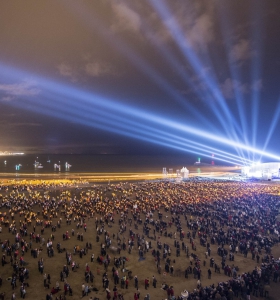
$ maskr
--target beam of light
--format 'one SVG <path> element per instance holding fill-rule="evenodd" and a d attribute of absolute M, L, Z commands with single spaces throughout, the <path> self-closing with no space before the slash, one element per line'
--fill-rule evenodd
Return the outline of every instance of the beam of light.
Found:
<path fill-rule="evenodd" d="M 89 112 L 94 115 L 98 114 L 98 115 L 102 114 L 102 118 L 107 118 L 116 120 L 118 124 L 121 122 L 127 124 L 128 126 L 139 127 L 143 129 L 148 132 L 155 132 L 159 136 L 164 136 L 172 138 L 168 141 L 176 142 L 176 140 L 180 141 L 182 145 L 186 146 L 186 145 L 190 146 L 190 144 L 194 145 L 200 149 L 204 148 L 208 152 L 214 152 L 225 158 L 230 158 L 239 160 L 240 164 L 240 157 L 226 152 L 216 148 L 207 146 L 197 142 L 192 141 L 192 140 L 180 137 L 162 130 L 157 129 L 153 126 L 143 125 L 148 123 L 147 122 L 143 123 L 141 119 L 139 122 L 132 121 L 126 116 L 120 115 L 123 113 L 121 109 L 113 110 L 110 114 L 107 109 L 101 109 L 94 110 L 90 109 L 88 104 L 83 105 L 80 101 L 78 105 L 72 109 L 77 110 L 81 110 L 82 107 L 85 113 Z M 253 163 L 250 161 L 245 159 L 241 159 L 243 163 Z M 77 103 L 74 101 L 70 103 Z M 63 106 L 67 104 L 62 103 Z M 108 110 L 112 110 L 112 106 L 111 108 Z"/>
<path fill-rule="evenodd" d="M 148 24 L 144 18 L 141 21 L 141 28 L 146 34 L 146 35 L 150 36 L 150 42 L 154 45 L 156 49 L 169 64 L 173 69 L 175 69 L 177 74 L 181 76 L 182 80 L 189 86 L 199 99 L 203 99 L 208 98 L 208 95 L 200 89 L 198 87 L 191 79 L 190 76 L 182 65 L 175 57 L 171 51 L 170 52 L 167 45 L 163 45 L 157 35 L 151 36 L 151 25 Z M 214 128 L 213 123 L 208 121 L 206 118 L 201 115 L 197 109 L 192 106 L 189 101 L 186 108 L 191 111 L 193 115 L 200 119 L 208 128 Z M 127 6 L 132 9 L 131 2 L 126 1 Z M 206 102 L 208 105 L 210 103 Z"/>
<path fill-rule="evenodd" d="M 93 95 L 62 85 L 37 77 L 37 81 L 40 86 L 44 86 L 44 89 L 51 90 L 52 94 L 48 96 L 51 100 L 54 96 L 54 92 L 58 95 L 57 99 L 52 107 L 51 106 L 52 113 L 56 113 L 58 106 L 58 102 L 62 105 L 64 109 L 71 106 L 73 109 L 73 111 L 81 111 L 81 108 L 84 108 L 79 118 L 82 118 L 89 113 L 95 117 L 101 114 L 101 119 L 99 118 L 98 122 L 106 120 L 103 117 L 114 119 L 114 115 L 118 115 L 124 112 L 127 112 L 127 107 L 109 101 L 98 97 L 93 97 Z M 23 72 L 17 72 L 13 69 L 9 69 L 5 68 L 5 74 L 7 75 L 19 77 L 26 77 L 26 74 L 23 74 Z M 199 144 L 189 140 L 183 139 L 183 146 L 186 147 L 187 143 L 192 143 L 200 146 L 197 148 L 195 149 L 203 148 L 205 145 Z M 118 118 L 117 122 L 112 125 L 120 124 L 126 120 L 128 116 Z M 112 114 L 106 116 L 99 112 L 113 110 Z M 209 150 L 217 152 L 218 154 L 219 150 L 212 147 L 210 149 L 208 146 L 207 153 Z M 160 134 L 163 136 L 165 132 L 157 130 L 156 135 Z M 145 126 L 146 133 L 147 132 L 151 131 L 151 127 Z M 138 124 L 134 122 L 130 122 L 129 126 L 130 125 L 136 126 Z M 174 141 L 178 137 L 174 135 L 170 135 Z M 70 104 L 72 103 L 79 103 L 74 108 Z M 36 106 L 40 104 L 40 100 L 37 100 Z M 80 102 L 86 100 L 86 104 L 85 105 Z M 137 118 L 137 111 L 133 111 L 133 112 Z M 65 111 L 70 115 L 71 110 Z M 91 108 L 94 104 L 95 109 Z M 224 156 L 224 158 L 228 158 L 228 156 Z M 132 113 L 130 109 L 129 114 Z M 141 119 L 139 123 L 143 122 Z M 169 139 L 170 143 L 172 140 Z M 233 158 L 236 159 L 237 157 Z"/>
<path fill-rule="evenodd" d="M 256 84 L 260 80 L 261 76 L 262 60 L 261 61 L 263 46 L 262 42 L 263 30 L 263 20 L 261 20 L 261 16 L 263 11 L 263 7 L 264 1 L 256 1 L 252 7 L 253 16 L 252 19 L 253 24 L 251 27 L 252 31 L 251 35 L 253 38 L 254 47 L 258 53 L 256 55 L 252 56 L 251 81 L 252 84 Z M 252 109 L 252 144 L 254 148 L 256 146 L 256 142 L 258 127 L 259 106 L 260 100 L 260 88 L 256 87 L 252 89 L 251 105 Z M 254 156 L 253 159 L 254 161 Z"/>
<path fill-rule="evenodd" d="M 272 136 L 279 121 L 280 117 L 280 96 L 278 102 L 278 104 L 273 117 L 272 120 L 267 136 L 263 147 L 263 151 L 265 151 L 267 147 L 268 143 L 269 143 Z"/>
<path fill-rule="evenodd" d="M 159 86 L 165 90 L 172 98 L 182 104 L 185 108 L 189 110 L 204 123 L 208 124 L 208 120 L 197 111 L 186 103 L 184 98 L 178 94 L 176 90 L 153 69 L 142 59 L 134 52 L 130 48 L 125 42 L 118 37 L 117 39 L 102 23 L 99 17 L 92 11 L 89 15 L 89 11 L 84 7 L 82 3 L 77 4 L 71 1 L 72 8 L 67 1 L 67 8 L 71 8 L 75 16 L 79 16 L 81 21 L 85 23 L 90 28 L 94 30 L 98 29 L 100 36 L 106 40 L 109 44 L 115 48 L 127 58 L 129 59 L 131 63 L 148 76 Z M 238 124 L 233 117 L 226 106 L 218 87 L 214 91 L 215 97 L 218 95 L 220 105 L 226 115 L 225 119 L 222 113 L 220 113 L 215 105 L 210 106 L 229 137 L 230 136 L 237 141 L 238 138 L 235 131 L 232 126 L 238 131 L 241 132 Z M 198 64 L 196 70 L 199 75 L 202 66 Z M 203 79 L 208 81 L 207 77 L 203 75 Z M 236 149 L 237 153 L 240 149 Z"/>
<path fill-rule="evenodd" d="M 163 130 L 168 130 L 172 129 L 177 131 L 204 138 L 204 139 L 214 141 L 225 145 L 239 148 L 248 150 L 254 153 L 260 154 L 264 156 L 280 160 L 280 157 L 275 155 L 271 153 L 265 152 L 228 139 L 224 137 L 220 136 L 186 125 L 177 122 L 164 117 L 159 116 L 150 112 L 148 112 L 120 103 L 96 96 L 91 93 L 80 91 L 76 89 L 47 80 L 40 79 L 40 81 L 38 76 L 37 81 L 40 87 L 45 87 L 45 90 L 49 90 L 53 91 L 57 93 L 62 97 L 71 97 L 71 95 L 77 97 L 77 99 L 81 98 L 85 101 L 90 105 L 95 105 L 102 108 L 107 109 L 112 109 L 117 112 L 128 118 L 132 118 L 141 122 L 146 122 L 146 124 L 151 124 L 151 126 L 162 126 Z M 55 116 L 55 111 L 52 106 L 52 112 Z M 23 74 L 17 74 L 17 78 Z M 34 103 L 31 104 L 34 106 Z"/>
<path fill-rule="evenodd" d="M 261 22 L 260 13 L 262 10 L 263 4 L 261 1 L 257 1 L 256 5 L 253 6 L 253 16 L 252 21 L 253 25 L 251 25 L 252 31 L 253 41 L 255 52 L 250 58 L 252 63 L 251 72 L 251 101 L 252 105 L 251 118 L 252 140 L 251 144 L 255 147 L 256 145 L 257 127 L 258 121 L 259 103 L 260 95 L 259 88 L 254 86 L 260 78 L 261 52 L 262 45 L 260 36 L 262 36 L 263 26 L 261 26 Z M 234 90 L 237 102 L 240 118 L 244 132 L 245 142 L 248 146 L 248 129 L 246 120 L 245 114 L 245 110 L 243 104 L 244 102 L 241 93 L 238 88 Z M 225 14 L 225 7 L 221 6 L 223 9 L 220 14 L 223 21 L 221 27 L 223 30 L 224 40 L 226 41 L 227 49 L 229 54 L 231 48 L 230 39 L 228 38 L 229 32 L 228 20 L 230 19 L 228 14 Z M 238 75 L 237 63 L 233 64 L 230 64 L 230 68 L 233 78 L 240 81 L 240 74 Z"/>
<path fill-rule="evenodd" d="M 77 114 L 77 110 L 73 110 L 65 105 L 61 105 L 61 107 L 51 104 L 49 97 L 42 99 L 45 100 L 40 105 L 34 106 L 32 101 L 25 101 L 24 109 L 57 118 L 61 120 L 65 120 L 69 122 L 73 122 L 90 127 L 97 128 L 132 138 L 167 147 L 174 149 L 207 157 L 211 158 L 209 151 L 183 143 L 179 143 L 173 139 L 158 135 L 158 133 L 153 133 L 145 128 L 145 130 L 129 126 L 123 123 L 109 119 L 104 118 L 104 115 L 98 116 L 94 115 L 90 112 L 85 112 Z M 214 159 L 232 164 L 241 164 L 240 160 L 225 157 L 216 157 Z M 55 103 L 60 101 L 56 99 Z"/>
<path fill-rule="evenodd" d="M 121 111 L 123 110 L 118 109 L 118 106 L 112 106 L 111 104 L 109 108 L 102 107 L 102 108 L 97 105 L 91 106 L 86 100 L 84 103 L 84 98 L 80 96 L 77 98 L 70 99 L 69 96 L 66 98 L 61 95 L 52 94 L 48 96 L 51 99 L 56 99 L 52 108 L 57 110 L 59 104 L 62 111 L 67 106 L 67 114 L 75 113 L 79 112 L 80 118 L 85 118 L 85 116 L 89 116 L 92 120 L 96 120 L 104 122 L 104 120 L 110 120 L 110 122 L 114 121 L 117 126 L 123 125 L 127 128 L 133 126 L 133 128 L 139 128 L 147 133 L 152 132 L 154 133 L 153 138 L 158 137 L 164 138 L 168 138 L 168 142 L 173 142 L 185 147 L 187 146 L 193 148 L 198 149 L 202 149 L 204 148 L 207 153 L 214 152 L 222 157 L 226 159 L 232 159 L 236 162 L 244 164 L 246 162 L 247 164 L 251 162 L 245 160 L 241 160 L 239 156 L 234 155 L 213 147 L 210 147 L 194 141 L 184 138 L 178 136 L 167 132 L 162 130 L 157 129 L 152 126 L 144 125 L 148 122 L 143 123 L 142 120 L 136 122 L 129 119 L 127 115 L 123 116 L 123 113 L 127 110 Z M 71 93 L 72 98 L 74 93 Z M 100 102 L 104 104 L 104 101 Z"/>
<path fill-rule="evenodd" d="M 76 6 L 74 10 L 76 16 L 79 12 L 80 19 L 93 29 L 98 28 L 99 33 L 102 33 L 102 37 L 106 39 L 106 41 L 112 45 L 128 58 L 129 58 L 132 63 L 144 73 L 154 80 L 158 85 L 162 87 L 174 98 L 178 101 L 185 105 L 184 99 L 178 95 L 168 83 L 164 80 L 148 65 L 133 52 L 129 48 L 122 40 L 116 39 L 114 35 L 109 31 L 107 29 L 96 15 L 95 15 L 93 19 L 92 15 L 89 15 L 88 10 L 82 8 L 81 4 Z M 223 100 L 219 91 L 219 88 L 216 88 L 214 94 L 219 96 L 220 105 L 223 109 L 227 116 L 226 121 L 223 117 L 221 112 L 220 114 L 217 107 L 213 108 L 213 110 L 221 124 L 224 128 L 229 136 L 233 136 L 234 139 L 237 139 L 237 135 L 232 128 L 232 134 L 229 129 L 232 125 L 240 131 L 238 124 L 230 113 Z M 191 111 L 197 115 L 199 114 L 193 110 Z M 199 116 L 200 119 L 203 118 L 205 122 L 205 117 Z M 198 74 L 201 68 L 197 68 Z M 240 149 L 236 149 L 237 153 Z M 204 80 L 207 79 L 204 75 Z M 228 123 L 228 119 L 230 122 Z M 69 5 L 66 6 L 69 7 Z"/>
<path fill-rule="evenodd" d="M 108 110 L 103 110 L 98 107 L 92 108 L 87 104 L 83 104 L 82 99 L 72 99 L 73 101 L 69 102 L 69 97 L 66 98 L 56 94 L 52 93 L 47 96 L 48 102 L 44 103 L 45 100 L 35 103 L 43 107 L 40 111 L 52 111 L 52 114 L 63 113 L 67 115 L 69 119 L 73 118 L 87 120 L 94 123 L 98 121 L 100 126 L 102 124 L 113 126 L 115 128 L 121 128 L 129 132 L 129 128 L 133 130 L 137 130 L 137 134 L 148 135 L 152 138 L 174 144 L 184 147 L 185 151 L 192 149 L 203 151 L 204 156 L 214 151 L 219 155 L 220 155 L 219 160 L 240 164 L 242 163 L 239 157 L 212 147 L 206 146 L 202 144 L 167 133 L 161 130 L 155 129 L 145 125 L 128 120 L 126 117 L 120 116 L 120 111 L 107 112 Z M 92 124 L 91 127 L 95 127 Z"/>
<path fill-rule="evenodd" d="M 172 36 L 176 42 L 185 58 L 186 57 L 196 74 L 200 74 L 203 67 L 198 57 L 195 52 L 191 50 L 189 45 L 178 23 L 175 18 L 172 18 L 172 22 L 165 24 L 168 29 L 172 34 Z M 218 88 L 218 84 L 214 82 L 212 77 L 204 75 L 203 79 L 214 96 L 218 98 L 219 102 L 222 106 L 228 118 L 232 119 L 229 113 L 228 108 L 224 106 L 223 98 Z M 164 1 L 159 2 L 155 0 L 150 0 L 150 2 L 155 9 L 163 19 L 169 19 L 172 15 L 169 8 L 167 6 L 166 2 Z M 223 120 L 224 125 L 226 120 Z"/>
<path fill-rule="evenodd" d="M 125 129 L 129 128 L 133 128 L 133 130 L 137 130 L 137 133 L 139 133 L 151 136 L 153 139 L 157 139 L 163 140 L 169 143 L 180 145 L 186 149 L 190 149 L 190 148 L 202 151 L 209 154 L 209 152 L 214 152 L 226 161 L 232 160 L 235 163 L 244 164 L 244 160 L 240 159 L 240 157 L 226 152 L 213 147 L 210 147 L 197 142 L 192 141 L 156 128 L 146 125 L 141 122 L 137 122 L 130 120 L 126 117 L 119 114 L 122 112 L 116 111 L 109 112 L 106 110 L 94 110 L 90 109 L 88 105 L 82 105 L 80 101 L 78 106 L 72 106 L 68 113 L 75 111 L 79 111 L 81 118 L 85 118 L 89 113 L 90 119 L 96 121 L 98 117 L 98 122 L 104 122 L 104 120 L 109 120 L 110 125 L 116 126 L 120 126 Z M 60 103 L 64 109 L 65 103 Z M 251 164 L 251 161 L 246 161 L 246 164 Z M 58 99 L 57 101 L 62 101 Z M 69 103 L 68 106 L 69 109 Z"/>
<path fill-rule="evenodd" d="M 237 142 L 229 139 L 222 136 L 218 136 L 205 131 L 182 124 L 176 122 L 171 120 L 164 119 L 158 116 L 154 116 L 153 119 L 154 122 L 159 123 L 166 126 L 170 128 L 176 129 L 180 131 L 188 133 L 193 135 L 202 137 L 208 140 L 210 140 L 218 142 L 222 144 L 230 146 L 235 147 L 258 154 L 271 158 L 278 160 L 280 160 L 280 156 L 254 148 L 255 147 L 248 146 L 240 142 Z"/>
<path fill-rule="evenodd" d="M 46 90 L 54 92 L 61 96 L 62 99 L 66 97 L 70 99 L 74 97 L 77 99 L 82 99 L 88 103 L 88 105 L 93 105 L 98 108 L 108 110 L 113 109 L 118 111 L 130 118 L 132 114 L 137 120 L 138 118 L 141 123 L 143 118 L 146 122 L 150 122 L 149 118 L 153 116 L 143 110 L 142 113 L 140 109 L 131 107 L 116 101 L 111 101 L 107 98 L 81 90 L 75 88 L 64 84 L 60 84 L 56 82 L 37 76 L 35 82 L 36 80 L 37 85 L 45 91 Z M 25 72 L 20 71 L 13 68 L 9 68 L 2 64 L 1 65 L 1 70 L 7 75 L 11 77 L 19 78 L 34 77 Z M 67 105 L 67 103 L 64 104 Z"/>
<path fill-rule="evenodd" d="M 61 115 L 66 114 L 69 120 L 75 119 L 75 121 L 80 120 L 84 120 L 90 118 L 91 126 L 93 126 L 93 120 L 96 127 L 107 130 L 113 127 L 115 129 L 121 127 L 123 131 L 129 131 L 128 128 L 133 128 L 138 130 L 137 135 L 139 138 L 139 133 L 147 135 L 151 135 L 151 132 L 153 132 L 152 139 L 158 142 L 160 136 L 161 141 L 162 139 L 170 145 L 178 144 L 182 146 L 175 149 L 184 149 L 184 151 L 188 151 L 196 154 L 199 150 L 203 152 L 204 156 L 211 157 L 207 153 L 214 151 L 220 155 L 219 160 L 229 162 L 236 164 L 244 164 L 244 161 L 238 157 L 220 150 L 212 147 L 206 146 L 200 143 L 194 142 L 188 139 L 183 139 L 177 136 L 170 134 L 167 135 L 171 138 L 166 139 L 166 132 L 159 130 L 154 130 L 153 127 L 149 127 L 138 123 L 129 121 L 124 116 L 116 117 L 116 112 L 110 113 L 105 113 L 107 112 L 99 109 L 90 110 L 88 105 L 82 107 L 80 101 L 78 106 L 72 107 L 69 103 L 68 97 L 66 103 L 62 102 L 59 108 L 57 104 L 62 101 L 60 96 L 59 98 L 55 100 L 54 104 L 48 107 L 44 106 L 43 112 L 47 108 L 56 114 L 61 110 Z M 141 127 L 143 129 L 139 132 L 137 127 Z M 190 148 L 194 148 L 196 150 L 191 152 Z M 184 142 L 177 142 L 178 138 L 179 139 Z M 246 164 L 250 164 L 252 162 L 246 161 Z M 80 111 L 79 115 L 77 117 L 77 111 Z M 121 113 L 120 111 L 117 111 L 117 115 Z M 52 101 L 48 101 L 49 106 L 51 102 Z M 53 99 L 54 95 L 50 98 Z M 109 124 L 107 127 L 107 122 Z M 114 122 L 111 120 L 115 120 Z"/>
<path fill-rule="evenodd" d="M 144 122 L 146 124 L 150 123 L 154 121 L 154 116 L 141 110 L 129 107 L 120 103 L 112 102 L 104 99 L 96 98 L 94 99 L 90 93 L 89 95 L 86 93 L 77 91 L 76 94 L 74 90 L 70 89 L 66 94 L 68 98 L 73 96 L 78 97 L 70 103 L 76 103 L 76 99 L 82 100 L 86 102 L 85 107 L 84 105 L 85 112 L 93 114 L 96 116 L 102 114 L 102 117 L 104 117 L 104 112 L 106 112 L 106 116 L 111 118 L 118 118 L 115 116 L 119 115 L 121 116 L 117 122 L 128 122 L 128 120 L 132 115 L 134 120 L 138 120 L 138 123 L 130 123 L 135 126 Z M 62 99 L 64 99 L 63 107 L 69 105 L 68 101 L 65 98 L 65 93 L 66 89 L 62 89 L 59 94 Z M 77 110 L 81 110 L 82 106 L 81 102 L 79 102 L 78 106 L 73 109 Z M 208 149 L 219 153 L 219 150 L 213 147 Z M 145 130 L 150 130 L 154 125 L 150 126 L 146 126 Z M 165 125 L 165 119 L 162 119 L 162 125 Z M 184 142 L 193 142 L 185 139 Z M 95 109 L 91 108 L 94 104 Z M 163 134 L 163 131 L 157 133 Z M 112 110 L 111 114 L 107 113 Z M 199 145 L 202 147 L 202 144 Z M 59 100 L 62 102 L 63 100 Z M 175 138 L 175 136 L 172 137 Z"/>
<path fill-rule="evenodd" d="M 231 36 L 229 35 L 230 27 L 229 23 L 231 19 L 228 9 L 223 5 L 219 6 L 220 10 L 221 30 L 223 35 L 223 39 L 225 43 L 227 51 L 226 51 L 228 59 L 229 64 L 229 68 L 233 82 L 233 90 L 236 102 L 240 120 L 245 144 L 249 145 L 248 136 L 248 128 L 246 119 L 245 114 L 245 109 L 243 95 L 242 87 L 239 86 L 239 83 L 242 83 L 240 71 L 238 70 L 239 66 L 237 61 L 232 61 L 233 57 L 230 57 L 231 50 L 233 49 L 233 45 L 231 41 Z M 246 155 L 249 155 L 248 151 Z"/>
<path fill-rule="evenodd" d="M 238 138 L 235 131 L 242 132 L 240 129 L 238 124 L 230 112 L 228 107 L 217 83 L 213 81 L 213 77 L 204 75 L 202 78 L 207 85 L 209 89 L 212 93 L 213 97 L 217 99 L 222 112 L 220 113 L 217 106 L 213 105 L 212 109 L 218 119 L 229 137 L 237 141 Z M 199 74 L 201 69 L 203 69 L 203 66 L 199 60 L 196 54 L 190 49 L 185 37 L 177 22 L 173 17 L 172 22 L 165 24 L 169 30 L 172 34 L 172 36 L 181 50 L 182 54 L 186 57 L 196 73 Z M 167 6 L 166 2 L 163 1 L 159 2 L 156 0 L 150 0 L 150 2 L 154 8 L 159 14 L 163 20 L 168 19 L 172 15 L 169 8 Z M 239 149 L 235 149 L 238 151 Z"/>
<path fill-rule="evenodd" d="M 157 72 L 144 60 L 131 49 L 124 40 L 119 37 L 117 38 L 108 28 L 108 26 L 104 25 L 98 15 L 95 14 L 94 11 L 89 12 L 86 8 L 82 2 L 77 3 L 73 2 L 70 3 L 65 1 L 65 5 L 67 9 L 71 9 L 75 17 L 79 17 L 79 20 L 85 24 L 89 28 L 98 32 L 99 36 L 105 40 L 110 46 L 115 48 L 138 69 L 152 80 L 162 89 L 172 97 L 172 100 L 176 100 L 181 105 L 202 121 L 203 123 L 208 124 L 209 128 L 214 126 L 196 109 L 188 102 L 186 102 L 186 99 L 179 94 L 174 87 L 171 86 L 169 82 L 165 79 Z"/>

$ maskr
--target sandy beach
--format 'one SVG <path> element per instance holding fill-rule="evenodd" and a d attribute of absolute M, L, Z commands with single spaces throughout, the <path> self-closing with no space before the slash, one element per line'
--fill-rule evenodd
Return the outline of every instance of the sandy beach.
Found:
<path fill-rule="evenodd" d="M 185 236 L 182 240 L 174 235 L 176 228 L 175 223 L 171 222 L 170 228 L 166 228 L 167 236 L 155 231 L 155 238 L 152 233 L 153 226 L 149 224 L 150 234 L 144 236 L 143 225 L 147 212 L 140 210 L 136 222 L 131 208 L 124 214 L 125 210 L 118 209 L 120 203 L 128 203 L 138 201 L 138 205 L 143 205 L 153 197 L 163 197 L 167 193 L 174 196 L 178 193 L 182 195 L 187 192 L 191 195 L 196 195 L 202 187 L 214 188 L 222 193 L 228 193 L 227 189 L 235 189 L 240 185 L 244 191 L 254 189 L 258 191 L 270 191 L 272 194 L 280 190 L 279 186 L 264 185 L 234 181 L 235 177 L 240 179 L 238 173 L 223 172 L 219 170 L 215 172 L 201 172 L 196 180 L 195 174 L 190 174 L 190 182 L 176 182 L 175 177 L 164 181 L 161 174 L 127 174 L 80 174 L 71 178 L 64 178 L 54 179 L 47 176 L 39 179 L 30 178 L 2 179 L 1 214 L 8 216 L 9 224 L 18 231 L 31 211 L 36 212 L 35 216 L 27 227 L 28 234 L 21 237 L 27 241 L 30 248 L 39 251 L 35 259 L 30 253 L 30 249 L 24 253 L 23 257 L 30 274 L 26 281 L 30 285 L 26 289 L 26 299 L 32 298 L 45 299 L 45 295 L 50 293 L 57 280 L 62 290 L 52 295 L 53 299 L 59 295 L 63 295 L 63 284 L 69 283 L 73 291 L 73 295 L 66 294 L 66 299 L 81 299 L 81 287 L 85 280 L 85 267 L 87 263 L 95 279 L 89 284 L 96 289 L 83 298 L 87 300 L 91 298 L 106 299 L 106 291 L 102 284 L 103 274 L 108 273 L 110 291 L 114 288 L 114 276 L 111 276 L 114 258 L 125 257 L 125 266 L 119 269 L 120 277 L 132 272 L 128 285 L 128 289 L 122 288 L 117 284 L 118 291 L 127 300 L 133 299 L 135 295 L 134 278 L 136 274 L 139 279 L 140 300 L 144 298 L 148 292 L 151 299 L 167 299 L 166 291 L 161 288 L 163 284 L 173 287 L 176 296 L 180 295 L 184 290 L 192 291 L 197 288 L 197 279 L 191 273 L 186 280 L 184 274 L 186 268 L 190 265 L 190 261 L 184 250 L 180 250 L 180 256 L 176 255 L 174 240 L 179 240 L 180 246 L 183 240 L 189 249 L 189 256 L 192 252 L 199 259 L 201 271 L 201 282 L 203 287 L 227 281 L 231 278 L 222 272 L 216 273 L 212 267 L 212 278 L 208 279 L 207 272 L 210 266 L 209 259 L 205 255 L 205 246 L 200 245 L 198 236 L 195 237 L 195 250 L 193 250 L 186 232 L 193 232 L 188 227 L 184 218 L 191 222 L 201 217 L 187 208 L 185 215 L 179 214 Z M 158 249 L 157 242 L 171 246 L 170 260 L 174 269 L 173 273 L 164 271 L 164 259 L 162 263 L 162 272 L 158 272 L 152 251 Z M 258 265 L 248 253 L 248 258 L 240 253 L 236 253 L 234 262 L 228 262 L 232 265 L 238 266 L 240 275 L 253 270 Z M 143 237 L 150 245 L 150 249 L 144 253 L 143 259 L 139 259 L 139 250 L 136 244 L 133 249 L 128 250 L 128 242 L 131 238 L 130 230 L 136 236 Z M 0 269 L 0 275 L 3 281 L 1 291 L 5 292 L 8 300 L 12 293 L 11 284 L 7 279 L 11 277 L 13 269 L 9 262 Z M 70 269 L 69 277 L 62 281 L 58 278 L 63 266 L 67 264 L 67 252 L 79 266 L 73 273 Z M 107 268 L 97 261 L 104 240 L 108 234 L 112 244 L 105 250 L 111 261 Z M 32 206 L 18 209 L 18 205 L 12 205 L 15 212 L 11 217 L 11 209 L 3 205 L 11 197 L 22 203 L 22 199 L 26 197 Z M 2 219 L 2 231 L 0 235 L 1 243 L 9 240 L 13 245 L 16 233 L 5 226 Z M 170 210 L 163 206 L 156 209 L 149 206 L 156 220 L 158 211 L 162 213 L 166 221 L 172 220 L 175 216 Z M 108 210 L 113 218 L 113 222 L 104 223 L 105 212 L 98 211 L 96 206 L 99 202 L 113 209 Z M 211 244 L 211 256 L 215 261 L 220 262 L 217 244 Z M 46 244 L 53 234 L 54 255 L 49 257 Z M 278 284 L 271 282 L 270 293 L 270 299 L 278 299 L 275 293 Z M 271 247 L 274 257 L 280 257 L 279 243 Z M 50 286 L 44 287 L 44 273 L 50 274 L 51 280 Z M 44 261 L 44 270 L 41 275 L 37 267 L 39 258 Z M 202 201 L 207 206 L 207 202 L 198 199 L 194 202 L 189 202 L 190 207 L 195 207 Z M 51 203 L 57 209 L 44 209 L 44 202 Z M 40 236 L 40 241 L 36 242 L 30 235 L 32 231 Z M 229 224 L 220 223 L 219 227 L 226 231 L 230 228 Z M 77 247 L 81 249 L 86 249 L 84 256 L 74 251 Z M 151 282 L 154 275 L 157 280 L 157 287 L 152 287 Z M 150 281 L 150 285 L 146 291 L 144 284 L 147 277 Z M 128 222 L 126 230 L 121 229 L 123 222 Z M 73 214 L 65 214 L 69 209 L 77 211 Z M 57 250 L 58 242 L 63 250 L 60 254 Z M 90 199 L 100 199 L 90 206 Z M 98 233 L 97 228 L 105 228 L 103 233 Z M 19 286 L 15 290 L 17 296 L 20 297 Z M 145 198 L 141 200 L 136 200 L 141 193 Z M 76 238 L 83 232 L 83 240 Z M 232 210 L 232 204 L 224 202 Z M 77 197 L 77 207 L 73 201 Z M 92 253 L 96 259 L 91 261 Z M 25 191 L 25 186 L 32 188 Z M 216 196 L 211 191 L 214 201 Z M 69 238 L 64 239 L 66 232 Z M 261 257 L 266 253 L 263 249 Z M 5 183 L 8 190 L 4 191 Z M 120 253 L 115 251 L 120 247 Z M 46 225 L 51 221 L 51 226 Z M 73 236 L 70 231 L 75 231 Z M 210 198 L 208 203 L 212 205 Z M 251 299 L 258 299 L 252 296 Z M 49 202 L 52 198 L 54 202 Z"/>

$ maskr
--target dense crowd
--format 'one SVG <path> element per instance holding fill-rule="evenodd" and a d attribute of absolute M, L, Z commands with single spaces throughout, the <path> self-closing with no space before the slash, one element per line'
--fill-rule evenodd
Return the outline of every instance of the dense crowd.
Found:
<path fill-rule="evenodd" d="M 9 231 L 13 238 L 2 241 L 2 267 L 0 274 L 10 265 L 8 278 L 13 292 L 12 299 L 16 297 L 15 291 L 19 287 L 22 299 L 27 294 L 30 272 L 25 260 L 25 253 L 30 251 L 33 258 L 38 259 L 38 272 L 44 276 L 44 287 L 50 289 L 45 299 L 61 299 L 75 292 L 68 281 L 69 273 L 80 267 L 73 256 L 78 254 L 80 258 L 90 256 L 91 263 L 95 262 L 102 278 L 102 288 L 107 299 L 125 299 L 125 289 L 134 289 L 134 300 L 139 299 L 140 294 L 137 275 L 131 275 L 138 271 L 127 269 L 130 254 L 139 257 L 139 261 L 145 260 L 148 255 L 153 257 L 155 264 L 154 271 L 158 276 L 168 274 L 179 276 L 184 280 L 191 278 L 197 279 L 197 288 L 192 291 L 175 291 L 174 287 L 163 282 L 158 288 L 156 276 L 143 278 L 145 290 L 149 288 L 150 283 L 155 287 L 166 291 L 166 299 L 235 299 L 233 297 L 250 298 L 250 295 L 265 296 L 269 293 L 270 280 L 278 282 L 280 262 L 272 255 L 272 247 L 280 241 L 278 214 L 280 203 L 280 190 L 278 185 L 215 180 L 203 180 L 193 179 L 182 183 L 164 182 L 122 183 L 111 185 L 95 185 L 83 190 L 77 190 L 77 182 L 67 186 L 57 185 L 62 188 L 57 193 L 44 191 L 57 187 L 53 184 L 43 183 L 36 185 L 2 185 L 0 200 L 0 231 Z M 54 252 L 65 253 L 65 264 L 59 273 L 63 288 L 58 281 L 54 287 L 50 286 L 50 278 L 53 274 L 44 274 L 44 261 L 41 252 L 46 250 L 49 258 L 54 256 Z M 81 296 L 89 296 L 91 291 L 97 291 L 95 278 L 90 265 L 86 264 L 81 292 Z M 258 266 L 249 272 L 240 273 L 235 263 L 235 255 L 241 255 L 255 261 Z M 60 242 L 54 243 L 56 231 L 62 227 L 64 231 L 61 238 L 63 242 L 73 237 L 84 243 L 83 247 L 71 249 L 62 247 Z M 202 269 L 207 268 L 208 279 L 214 279 L 214 273 L 223 272 L 229 279 L 215 285 L 203 286 Z M 184 266 L 178 272 L 173 265 L 177 257 L 186 256 Z M 87 234 L 88 222 L 93 222 L 95 229 L 95 240 Z M 98 244 L 96 257 L 90 252 Z M 213 249 L 217 249 L 216 261 L 213 257 Z M 150 294 L 146 293 L 144 300 L 150 299 Z M 129 281 L 135 282 L 133 288 Z M 0 284 L 4 281 L 1 275 Z M 114 260 L 110 257 L 113 252 Z"/>

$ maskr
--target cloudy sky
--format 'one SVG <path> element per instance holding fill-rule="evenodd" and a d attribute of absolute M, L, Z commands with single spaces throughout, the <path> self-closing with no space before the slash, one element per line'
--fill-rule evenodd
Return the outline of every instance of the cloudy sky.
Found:
<path fill-rule="evenodd" d="M 277 153 L 279 136 L 280 90 L 280 4 L 278 0 L 263 1 L 255 0 L 214 1 L 204 0 L 143 0 L 139 1 L 121 0 L 85 0 L 81 1 L 63 0 L 13 0 L 0 2 L 0 150 L 54 153 L 62 152 L 73 153 L 152 153 L 172 149 L 172 140 L 185 139 L 235 152 L 239 150 L 220 141 L 212 141 L 211 134 L 233 141 Z M 187 130 L 180 130 L 179 125 L 186 126 Z M 181 151 L 184 147 L 181 143 L 177 150 Z M 192 132 L 195 127 L 200 132 Z"/>

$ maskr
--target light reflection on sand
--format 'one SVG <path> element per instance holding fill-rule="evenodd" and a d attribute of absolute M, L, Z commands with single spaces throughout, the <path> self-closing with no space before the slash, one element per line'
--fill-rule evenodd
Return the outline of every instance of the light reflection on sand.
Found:
<path fill-rule="evenodd" d="M 47 181 L 56 180 L 85 180 L 91 182 L 97 182 L 120 181 L 134 181 L 153 180 L 172 179 L 176 179 L 176 173 L 170 174 L 164 178 L 162 173 L 154 173 L 150 172 L 142 173 L 73 173 L 69 172 L 51 173 L 39 173 L 37 172 L 32 174 L 24 173 L 0 173 L 0 181 L 5 182 L 12 180 L 49 180 Z M 238 176 L 240 173 L 237 168 L 233 167 L 220 167 L 204 166 L 199 168 L 196 166 L 190 167 L 190 172 L 189 177 L 196 177 L 194 176 L 207 177 L 232 178 Z"/>

